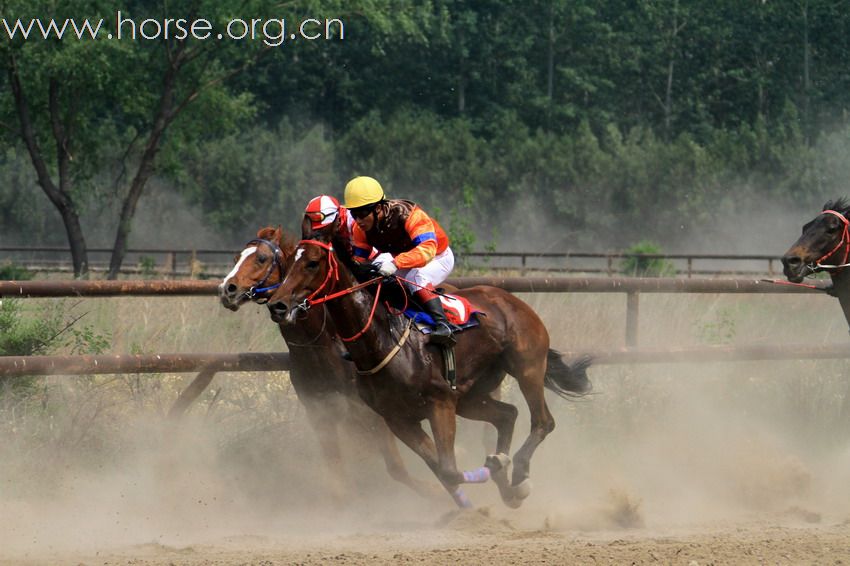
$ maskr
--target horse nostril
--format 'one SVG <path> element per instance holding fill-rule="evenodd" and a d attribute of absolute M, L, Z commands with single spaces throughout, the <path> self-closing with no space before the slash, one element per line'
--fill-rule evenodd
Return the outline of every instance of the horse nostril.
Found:
<path fill-rule="evenodd" d="M 785 265 L 794 267 L 798 266 L 802 263 L 802 259 L 798 256 L 787 256 L 783 258 L 783 262 Z"/>
<path fill-rule="evenodd" d="M 226 292 L 229 294 L 233 294 L 237 291 L 238 287 L 233 283 L 229 283 L 226 288 Z"/>

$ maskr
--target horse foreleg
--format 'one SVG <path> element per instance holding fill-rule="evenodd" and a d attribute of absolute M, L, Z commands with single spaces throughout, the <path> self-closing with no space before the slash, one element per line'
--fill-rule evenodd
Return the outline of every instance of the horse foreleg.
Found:
<path fill-rule="evenodd" d="M 329 473 L 328 490 L 331 499 L 335 505 L 340 506 L 345 499 L 348 491 L 346 474 L 342 456 L 337 423 L 338 415 L 331 410 L 333 403 L 319 402 L 304 402 L 307 417 L 317 437 L 322 455 Z"/>
<path fill-rule="evenodd" d="M 202 369 L 195 378 L 179 395 L 168 414 L 168 419 L 180 419 L 188 408 L 203 392 L 211 382 L 216 373 L 216 369 Z"/>
<path fill-rule="evenodd" d="M 386 466 L 387 471 L 394 480 L 406 485 L 422 497 L 430 498 L 442 493 L 436 485 L 425 481 L 420 480 L 411 476 L 406 467 L 399 452 L 395 436 L 385 423 L 382 421 L 377 425 L 378 445 Z"/>
<path fill-rule="evenodd" d="M 401 441 L 422 458 L 425 463 L 437 477 L 443 486 L 452 496 L 458 506 L 465 508 L 472 507 L 471 502 L 458 486 L 463 480 L 461 475 L 456 472 L 453 478 L 446 479 L 442 472 L 437 448 L 434 441 L 424 432 L 420 422 L 408 419 L 386 419 L 387 424 L 390 429 Z"/>

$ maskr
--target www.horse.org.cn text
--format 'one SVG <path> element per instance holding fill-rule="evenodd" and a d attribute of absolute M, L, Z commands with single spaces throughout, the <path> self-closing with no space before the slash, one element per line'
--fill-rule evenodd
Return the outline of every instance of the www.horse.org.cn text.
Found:
<path fill-rule="evenodd" d="M 95 40 L 111 39 L 137 41 L 174 40 L 194 39 L 199 40 L 239 40 L 260 41 L 268 47 L 279 47 L 290 41 L 307 40 L 322 40 L 329 41 L 346 39 L 344 22 L 338 18 L 305 18 L 294 23 L 283 18 L 234 18 L 219 27 L 206 18 L 148 18 L 138 21 L 123 15 L 119 10 L 113 20 L 84 18 L 54 19 L 14 19 L 0 18 L 0 34 L 5 34 L 9 41 L 60 39 Z"/>

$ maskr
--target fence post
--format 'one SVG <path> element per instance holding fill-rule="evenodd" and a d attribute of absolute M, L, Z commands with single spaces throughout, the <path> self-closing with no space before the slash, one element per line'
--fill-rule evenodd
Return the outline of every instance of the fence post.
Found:
<path fill-rule="evenodd" d="M 606 256 L 607 262 L 607 273 L 608 277 L 613 277 L 613 258 L 610 254 Z"/>
<path fill-rule="evenodd" d="M 638 342 L 638 330 L 639 308 L 639 291 L 627 292 L 626 334 L 625 339 L 627 347 L 636 347 Z"/>
<path fill-rule="evenodd" d="M 527 257 L 525 253 L 524 252 L 521 256 L 521 276 L 525 276 L 526 274 L 526 257 Z"/>
<path fill-rule="evenodd" d="M 769 265 L 768 266 L 768 273 L 770 277 L 774 276 L 774 262 L 773 258 L 768 259 L 768 261 Z"/>
<path fill-rule="evenodd" d="M 687 277 L 688 279 L 692 278 L 692 268 L 693 258 L 689 257 L 687 259 Z"/>
<path fill-rule="evenodd" d="M 175 276 L 176 264 L 176 252 L 167 252 L 165 259 L 165 263 L 163 269 L 164 276 L 167 278 Z"/>

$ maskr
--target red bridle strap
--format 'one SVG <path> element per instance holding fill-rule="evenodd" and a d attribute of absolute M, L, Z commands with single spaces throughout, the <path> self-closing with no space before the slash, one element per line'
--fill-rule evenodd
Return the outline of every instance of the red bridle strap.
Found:
<path fill-rule="evenodd" d="M 314 300 L 314 297 L 328 285 L 332 275 L 335 283 L 339 278 L 337 258 L 333 252 L 332 245 L 316 240 L 302 240 L 299 245 L 306 244 L 315 245 L 324 248 L 328 253 L 328 258 L 329 266 L 327 276 L 321 285 L 309 296 L 305 299 L 305 303 L 309 306 L 320 304 L 351 293 L 378 282 L 378 287 L 369 317 L 363 329 L 353 336 L 348 338 L 340 336 L 341 340 L 345 342 L 350 342 L 355 340 L 362 336 L 368 329 L 371 325 L 379 299 L 383 277 L 377 277 L 363 283 L 358 284 L 346 289 L 331 294 L 327 294 Z"/>
<path fill-rule="evenodd" d="M 848 234 L 848 227 L 850 223 L 846 217 L 841 213 L 834 210 L 824 210 L 821 214 L 831 214 L 839 218 L 844 225 L 842 233 L 841 239 L 835 247 L 830 251 L 814 262 L 816 267 L 823 268 L 839 268 L 847 266 L 847 260 L 850 255 L 850 234 Z M 838 251 L 843 246 L 845 247 L 843 261 L 838 265 L 822 265 L 820 262 L 830 257 Z"/>
<path fill-rule="evenodd" d="M 299 242 L 299 246 L 306 244 L 315 245 L 325 249 L 328 253 L 328 261 L 329 267 L 324 281 L 314 292 L 305 299 L 305 300 L 309 305 L 313 298 L 327 286 L 333 276 L 334 281 L 338 280 L 338 267 L 336 257 L 333 251 L 332 245 L 321 241 L 310 239 L 312 240 L 302 240 Z"/>

